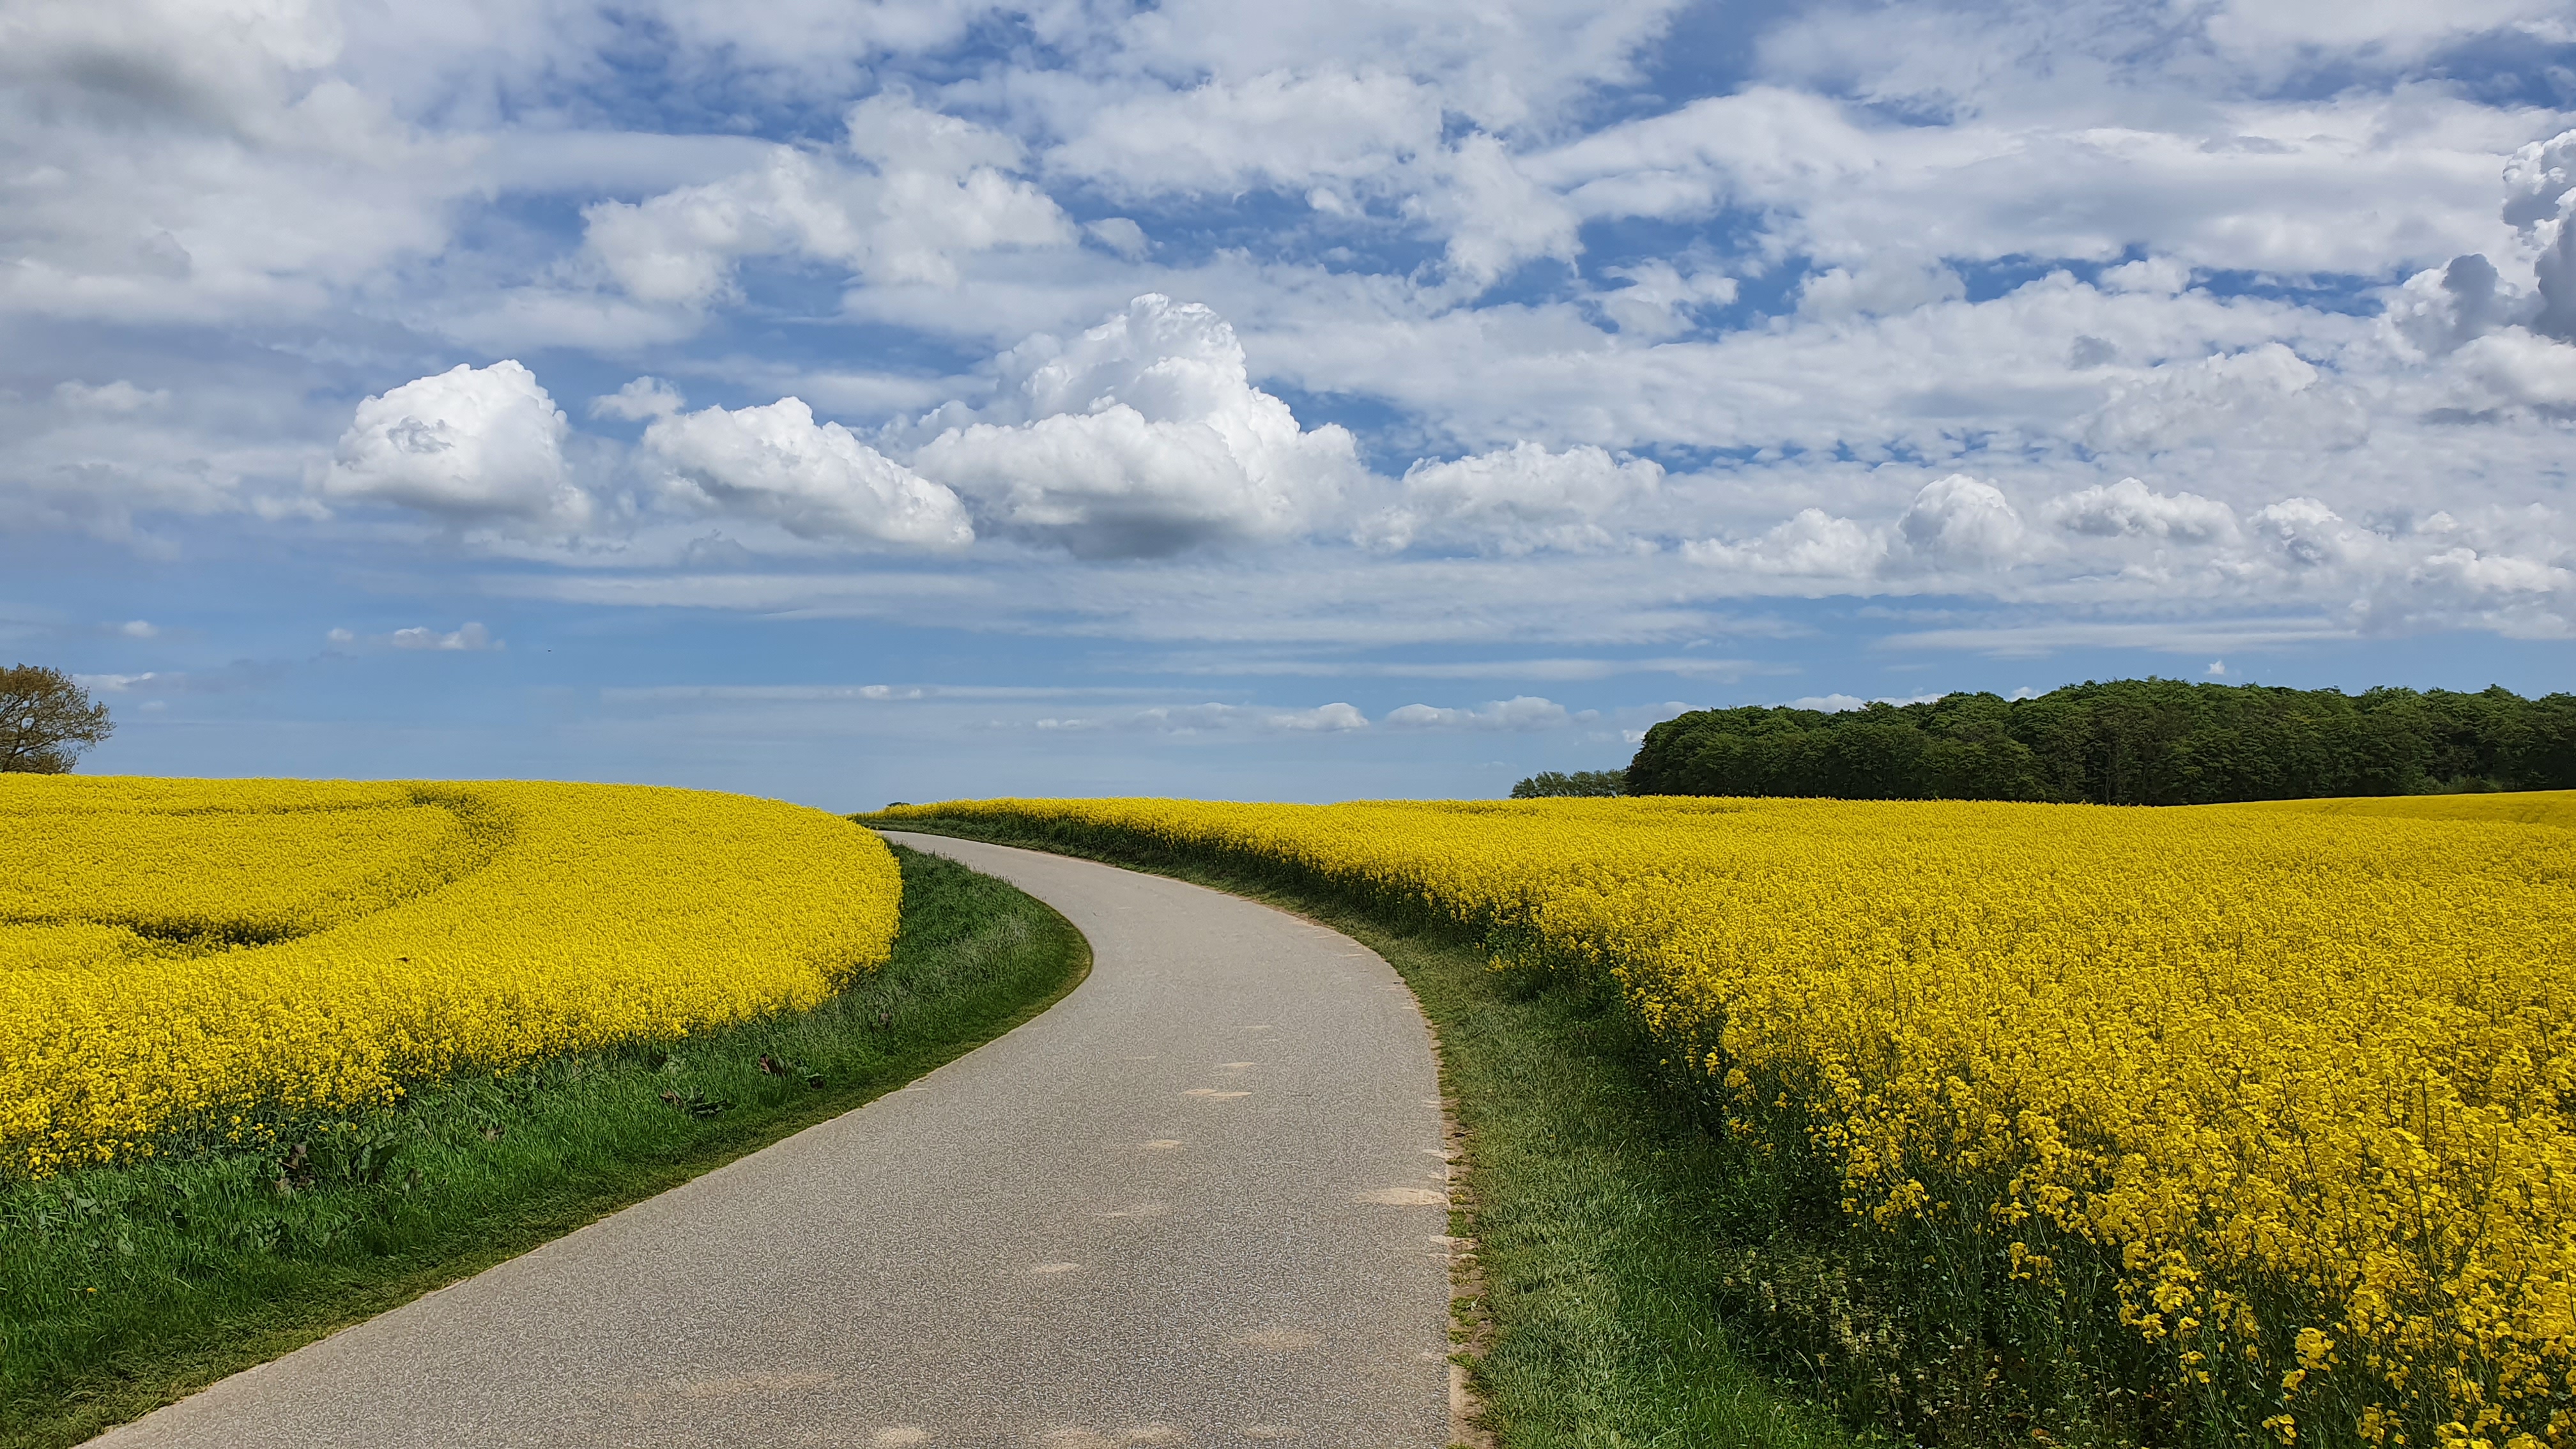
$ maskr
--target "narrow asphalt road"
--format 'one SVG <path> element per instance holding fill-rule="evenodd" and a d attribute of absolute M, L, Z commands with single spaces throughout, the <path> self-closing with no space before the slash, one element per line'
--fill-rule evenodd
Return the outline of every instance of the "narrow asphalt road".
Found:
<path fill-rule="evenodd" d="M 1404 1449 L 1448 1443 L 1446 1172 L 1430 1037 L 1411 997 L 1385 962 L 1339 934 L 1216 892 L 1076 860 L 932 837 L 891 836 L 1008 880 L 1063 911 L 1094 945 L 1091 978 L 1045 1015 L 904 1089 L 460 1283 L 236 1377 L 92 1442 L 115 1446 L 366 1446 L 1043 1446 L 1284 1444 L 1301 1449 Z"/>

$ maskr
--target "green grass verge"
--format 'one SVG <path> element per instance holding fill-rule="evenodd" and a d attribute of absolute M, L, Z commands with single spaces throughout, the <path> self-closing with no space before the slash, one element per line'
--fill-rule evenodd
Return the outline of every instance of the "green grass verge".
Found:
<path fill-rule="evenodd" d="M 986 821 L 883 820 L 885 828 L 1029 845 L 1188 879 L 1288 909 L 1348 934 L 1384 956 L 1413 988 L 1439 1038 L 1444 1086 L 1465 1136 L 1466 1195 L 1455 1230 L 1476 1240 L 1478 1280 L 1460 1316 L 1475 1327 L 1471 1372 L 1490 1429 L 1504 1449 L 1611 1449 L 1615 1446 L 1759 1446 L 1763 1449 L 1844 1449 L 1877 1436 L 1848 1430 L 1811 1387 L 1729 1330 L 1743 1292 L 1746 1187 L 1714 1144 L 1657 1084 L 1652 1049 L 1614 994 L 1584 983 L 1493 970 L 1479 944 L 1425 922 L 1395 926 L 1340 900 L 1208 860 L 1122 853 L 1058 839 L 1016 837 Z"/>
<path fill-rule="evenodd" d="M 1087 942 L 1055 912 L 1004 883 L 932 856 L 898 850 L 905 890 L 901 932 L 889 964 L 817 1008 L 693 1036 L 556 1059 L 505 1076 L 459 1079 L 415 1090 L 400 1110 L 307 1127 L 274 1150 L 194 1155 L 0 1186 L 0 1446 L 68 1446 L 223 1377 L 466 1276 L 898 1087 L 1033 1016 L 1078 984 L 1090 966 Z"/>

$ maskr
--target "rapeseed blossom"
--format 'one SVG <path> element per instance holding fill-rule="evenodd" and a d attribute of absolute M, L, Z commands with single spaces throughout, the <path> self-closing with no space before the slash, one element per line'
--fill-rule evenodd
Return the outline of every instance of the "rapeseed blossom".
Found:
<path fill-rule="evenodd" d="M 876 837 L 823 812 L 740 796 L 631 786 L 157 780 L 0 775 L 0 1170 L 34 1174 L 150 1153 L 179 1131 L 234 1136 L 280 1114 L 393 1101 L 406 1084 L 466 1068 L 504 1070 L 536 1057 L 809 1006 L 888 957 L 900 903 L 900 873 Z"/>
<path fill-rule="evenodd" d="M 1749 1150 L 1818 1162 L 1856 1230 L 1893 1236 L 1966 1303 L 2010 1301 L 2052 1352 L 2076 1354 L 2090 1322 L 2107 1361 L 2159 1363 L 2156 1403 L 2217 1439 L 2525 1446 L 2576 1441 L 2576 829 L 2576 793 L 2153 809 L 1989 803 L 1648 799 L 1283 806 L 1137 800 L 969 802 L 887 812 L 1009 821 L 1016 829 L 1171 853 L 1212 853 L 1481 931 L 1499 961 L 1605 974 Z"/>

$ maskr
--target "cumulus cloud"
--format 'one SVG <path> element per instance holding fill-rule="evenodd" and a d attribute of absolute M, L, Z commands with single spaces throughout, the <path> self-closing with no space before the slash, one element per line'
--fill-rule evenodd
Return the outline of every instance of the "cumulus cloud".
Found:
<path fill-rule="evenodd" d="M 2009 499 L 1995 485 L 1959 473 L 1926 484 L 1898 521 L 1898 533 L 1915 554 L 1936 565 L 1973 569 L 2008 565 L 2020 561 L 2029 551 L 2029 533 Z"/>
<path fill-rule="evenodd" d="M 1693 562 L 1715 569 L 1764 577 L 1794 577 L 1828 584 L 1857 582 L 1877 573 L 1889 555 L 1887 532 L 1810 507 L 1764 533 L 1738 544 L 1717 540 L 1692 540 L 1683 544 L 1682 554 Z"/>
<path fill-rule="evenodd" d="M 2496 403 L 2561 412 L 2576 408 L 2576 346 L 2517 328 L 2484 335 L 2461 347 L 2452 359 L 2452 375 L 2468 385 L 2458 399 L 2468 411 L 2480 411 Z"/>
<path fill-rule="evenodd" d="M 1356 707 L 1344 702 L 1335 702 L 1309 710 L 1272 715 L 1269 722 L 1272 728 L 1298 732 L 1341 732 L 1368 727 L 1366 717 Z"/>
<path fill-rule="evenodd" d="M 2419 355 L 2444 355 L 2512 319 L 2520 310 L 2518 297 L 2503 283 L 2495 266 L 2482 253 L 2455 257 L 2444 268 L 2424 270 L 2407 279 L 2387 305 L 2382 317 L 2387 328 L 2406 347 Z"/>
<path fill-rule="evenodd" d="M 998 395 L 981 410 L 954 404 L 922 419 L 908 434 L 929 436 L 913 455 L 913 467 L 962 494 L 979 521 L 999 533 L 1061 546 L 1084 557 L 1151 557 L 1206 543 L 1291 537 L 1320 521 L 1359 473 L 1352 437 L 1336 424 L 1304 431 L 1283 401 L 1250 385 L 1243 348 L 1228 323 L 1207 307 L 1148 293 L 1069 343 L 1040 334 L 1001 356 Z"/>
<path fill-rule="evenodd" d="M 1397 707 L 1382 722 L 1389 728 L 1415 730 L 1532 731 L 1563 727 L 1576 718 L 1561 705 L 1543 697 L 1519 696 L 1469 709 L 1438 707 L 1416 703 Z"/>
<path fill-rule="evenodd" d="M 1219 565 L 1054 573 L 1063 600 L 1138 578 L 1113 627 L 1147 634 L 1286 554 L 1336 559 L 1318 595 L 1234 628 L 1491 632 L 1449 602 L 1474 578 L 1506 579 L 1518 625 L 1680 638 L 1722 594 L 1950 591 L 2091 607 L 2316 604 L 2341 627 L 2494 617 L 2530 633 L 2566 598 L 2570 522 L 2518 510 L 2557 498 L 2576 381 L 2576 131 L 2484 79 L 2462 39 L 2523 53 L 2571 35 L 2549 0 L 2467 0 L 2466 8 L 2209 3 L 2151 15 L 2085 0 L 2049 15 L 1890 0 L 1861 28 L 1833 8 L 1752 23 L 1664 0 L 1520 0 L 1468 14 L 1424 0 L 1250 12 L 1197 0 L 1032 18 L 1034 44 L 963 76 L 947 51 L 983 12 L 943 0 L 725 13 L 652 0 L 637 9 L 683 73 L 741 101 L 749 131 L 725 135 L 603 59 L 592 5 L 402 12 L 280 0 L 0 6 L 0 306 L 43 314 L 0 405 L 0 523 L 150 540 L 155 511 L 257 528 L 313 463 L 305 503 L 389 504 L 508 534 L 637 529 L 589 562 L 667 563 L 716 598 L 786 531 L 833 546 L 1018 541 L 1113 560 L 1247 542 Z M 586 403 L 635 449 L 578 433 L 516 363 L 436 375 L 323 416 L 365 358 L 410 354 L 424 328 L 582 349 L 769 407 L 698 411 L 654 376 Z M 1329 397 L 1405 475 L 1370 478 L 1341 429 L 1301 427 L 1286 398 Z M 1223 312 L 1139 304 L 1060 344 L 1118 300 L 1181 280 Z M 1380 558 L 1275 546 L 1307 537 L 1495 558 Z M 1729 59 L 1673 104 L 1669 56 Z M 991 399 L 950 374 L 1036 330 L 994 366 Z M 791 120 L 877 89 L 819 141 Z M 983 585 L 972 562 L 936 577 L 964 597 Z M 1669 480 L 1635 454 L 1701 460 Z M 757 313 L 692 345 L 724 306 Z M 2280 84 L 2292 62 L 2336 85 Z"/>
<path fill-rule="evenodd" d="M 1808 276 L 1798 293 L 1798 313 L 1803 317 L 1826 321 L 1909 312 L 1931 304 L 1962 299 L 1966 294 L 1966 283 L 1953 269 L 1935 260 L 1898 253 L 1876 256 L 1852 268 L 1837 266 Z"/>
<path fill-rule="evenodd" d="M 2323 501 L 2312 497 L 2293 497 L 2258 510 L 2247 520 L 2249 532 L 2278 560 L 2297 572 L 2367 564 L 2389 549 L 2389 541 L 2376 532 L 2345 520 Z"/>
<path fill-rule="evenodd" d="M 1922 486 L 1895 520 L 1876 525 L 1809 507 L 1769 530 L 1739 543 L 1713 539 L 1685 541 L 1682 556 L 1710 568 L 1762 578 L 1802 581 L 1817 590 L 1862 586 L 1882 578 L 1899 578 L 1929 570 L 1945 574 L 1996 577 L 2043 551 L 2008 497 L 1994 483 L 1954 473 Z"/>
<path fill-rule="evenodd" d="M 2042 511 L 2050 523 L 2075 534 L 2101 538 L 2149 538 L 2195 544 L 2232 542 L 2240 535 L 2235 512 L 2225 503 L 2186 491 L 2170 494 L 2156 492 L 2136 478 L 2124 478 L 2111 485 L 2098 485 L 2051 499 Z"/>
<path fill-rule="evenodd" d="M 569 531 L 585 525 L 597 510 L 593 498 L 570 480 L 563 452 L 569 424 L 532 373 L 514 359 L 479 368 L 464 364 L 364 399 L 339 441 L 334 460 L 318 483 L 323 496 L 334 501 L 392 504 L 467 523 L 510 523 Z"/>
<path fill-rule="evenodd" d="M 2160 364 L 2119 385 L 2083 428 L 2084 441 L 2098 450 L 2149 454 L 2186 447 L 2348 449 L 2368 440 L 2369 416 L 2359 399 L 2327 379 L 2317 367 L 2280 342 L 2270 342 L 2241 352 L 2212 355 L 2194 362 Z"/>
<path fill-rule="evenodd" d="M 729 411 L 721 408 L 661 416 L 646 429 L 641 445 L 649 467 L 661 472 L 668 497 L 697 510 L 765 519 L 804 539 L 959 547 L 973 541 L 973 529 L 956 495 L 879 453 L 836 422 L 817 424 L 807 403 L 791 396 L 769 405 Z"/>
<path fill-rule="evenodd" d="M 633 379 L 621 387 L 618 392 L 594 398 L 587 409 L 592 417 L 611 417 L 629 421 L 637 421 L 670 416 L 685 407 L 685 399 L 672 385 L 659 378 L 644 376 Z"/>
<path fill-rule="evenodd" d="M 1009 174 L 1024 158 L 1018 141 L 1002 133 L 920 107 L 905 95 L 887 92 L 851 108 L 841 157 L 781 145 L 755 168 L 703 185 L 676 188 L 638 203 L 603 201 L 584 210 L 586 250 L 629 296 L 651 303 L 701 308 L 733 295 L 736 264 L 745 258 L 772 256 L 837 265 L 870 282 L 954 287 L 962 257 L 999 248 L 1069 246 L 1077 235 L 1071 223 L 1043 189 Z"/>
<path fill-rule="evenodd" d="M 2531 143 L 2518 149 L 2505 166 L 2507 199 L 2501 215 L 2537 253 L 2534 269 L 2541 304 L 2531 325 L 2534 331 L 2556 339 L 2576 341 L 2576 130 L 2568 130 L 2547 141 Z"/>
<path fill-rule="evenodd" d="M 1397 550 L 1419 543 L 1454 543 L 1520 556 L 1540 549 L 1584 550 L 1611 546 L 1617 539 L 1602 521 L 1656 491 L 1664 472 L 1653 460 L 1616 458 L 1601 448 L 1585 445 L 1556 452 L 1525 440 L 1509 448 L 1447 461 L 1417 460 L 1403 476 L 1402 502 L 1363 521 L 1356 536 L 1370 546 Z"/>

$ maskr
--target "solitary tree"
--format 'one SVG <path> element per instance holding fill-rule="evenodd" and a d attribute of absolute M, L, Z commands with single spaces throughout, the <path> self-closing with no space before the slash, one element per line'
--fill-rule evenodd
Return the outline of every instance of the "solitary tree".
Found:
<path fill-rule="evenodd" d="M 107 739 L 113 728 L 106 706 L 95 702 L 67 673 L 45 666 L 19 665 L 0 670 L 0 772 L 65 773 L 71 770 L 79 753 Z"/>

